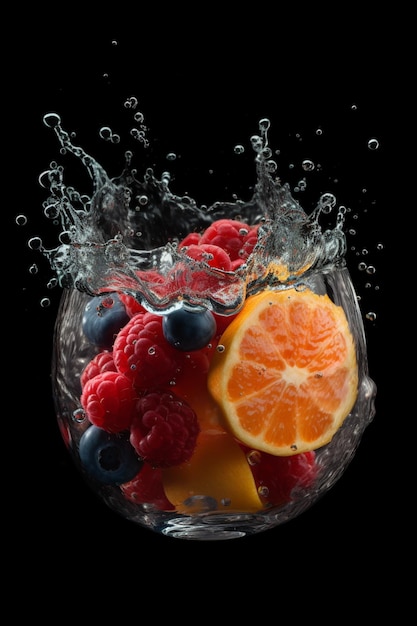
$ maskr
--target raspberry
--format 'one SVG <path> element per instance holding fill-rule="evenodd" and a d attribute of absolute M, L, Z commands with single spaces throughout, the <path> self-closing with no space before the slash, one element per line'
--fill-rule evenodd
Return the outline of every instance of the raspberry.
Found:
<path fill-rule="evenodd" d="M 251 451 L 246 448 L 245 450 L 258 490 L 259 495 L 264 504 L 271 506 L 275 506 L 283 504 L 292 500 L 295 489 L 306 489 L 312 485 L 317 475 L 317 467 L 315 461 L 315 455 L 314 451 L 286 457 L 280 457 L 257 451 Z"/>
<path fill-rule="evenodd" d="M 162 480 L 162 469 L 150 467 L 152 466 L 144 462 L 142 469 L 138 473 L 131 481 L 121 485 L 120 489 L 127 499 L 137 504 L 151 504 L 160 510 L 174 510 L 175 507 L 169 501 L 166 497 L 163 487 Z"/>
<path fill-rule="evenodd" d="M 198 434 L 200 430 L 196 414 L 188 404 L 172 394 L 168 393 L 151 392 L 139 399 L 136 404 L 136 412 L 131 425 L 130 442 L 140 457 L 155 467 L 162 468 L 183 463 L 190 459 L 194 450 Z"/>
<path fill-rule="evenodd" d="M 201 236 L 199 233 L 195 232 L 190 232 L 178 245 L 178 249 L 180 250 L 185 247 L 187 247 L 191 245 L 198 245 L 198 244 L 200 240 Z"/>
<path fill-rule="evenodd" d="M 82 372 L 80 380 L 83 389 L 87 381 L 104 372 L 111 371 L 117 371 L 116 366 L 115 366 L 112 353 L 108 351 L 104 351 L 99 353 L 87 364 Z"/>
<path fill-rule="evenodd" d="M 231 261 L 226 251 L 216 245 L 210 244 L 203 244 L 195 245 L 193 244 L 188 246 L 185 250 L 186 255 L 191 258 L 198 261 L 207 263 L 210 266 L 227 271 L 231 271 Z"/>
<path fill-rule="evenodd" d="M 99 374 L 87 381 L 83 389 L 81 397 L 81 404 L 90 422 L 110 433 L 116 433 L 128 429 L 131 423 L 136 395 L 135 391 L 132 385 L 132 381 L 121 373 L 112 371 L 107 371 Z"/>
<path fill-rule="evenodd" d="M 119 293 L 119 299 L 124 305 L 126 312 L 130 318 L 137 314 L 137 313 L 145 311 L 144 307 L 132 296 L 124 293 Z"/>
<path fill-rule="evenodd" d="M 115 340 L 113 348 L 113 357 L 117 370 L 132 380 L 135 386 L 141 390 L 166 384 L 176 375 L 176 360 L 175 349 L 168 344 L 163 335 L 162 326 L 162 317 L 156 314 L 146 312 L 135 315 L 118 334 Z"/>
<path fill-rule="evenodd" d="M 208 244 L 217 245 L 227 252 L 232 261 L 242 258 L 240 252 L 251 229 L 248 224 L 236 220 L 228 219 L 221 219 L 214 222 L 208 227 L 199 240 L 199 245 L 204 244 Z"/>

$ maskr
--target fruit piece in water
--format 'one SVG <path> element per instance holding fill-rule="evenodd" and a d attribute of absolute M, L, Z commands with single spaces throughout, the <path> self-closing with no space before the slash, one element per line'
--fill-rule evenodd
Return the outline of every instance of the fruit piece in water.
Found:
<path fill-rule="evenodd" d="M 291 456 L 275 456 L 254 450 L 247 450 L 246 454 L 258 489 L 259 496 L 266 507 L 275 506 L 284 504 L 292 500 L 302 490 L 306 490 L 312 487 L 317 476 L 318 470 L 316 463 L 316 453 L 312 451 Z"/>
<path fill-rule="evenodd" d="M 93 344 L 103 349 L 111 350 L 115 337 L 119 331 L 127 322 L 129 318 L 124 305 L 116 293 L 103 296 L 94 296 L 86 305 L 82 321 L 82 329 L 88 340 Z"/>
<path fill-rule="evenodd" d="M 83 434 L 79 443 L 79 453 L 81 462 L 86 472 L 101 483 L 119 485 L 129 481 L 137 474 L 143 465 L 143 461 L 139 459 L 134 449 L 130 443 L 128 435 L 124 433 L 115 434 L 109 433 L 98 427 L 91 425 Z"/>
<path fill-rule="evenodd" d="M 172 394 L 155 392 L 150 392 L 141 397 L 136 403 L 135 414 L 130 429 L 130 440 L 138 455 L 154 467 L 167 467 L 188 461 L 193 453 L 200 428 L 198 422 L 196 414 L 189 405 Z"/>
<path fill-rule="evenodd" d="M 192 351 L 204 348 L 212 339 L 216 331 L 216 322 L 212 313 L 206 309 L 194 309 L 183 307 L 168 314 L 163 317 L 163 334 L 168 343 L 180 350 L 185 351 Z"/>
<path fill-rule="evenodd" d="M 252 473 L 244 452 L 232 437 L 221 429 L 205 430 L 199 434 L 195 451 L 190 461 L 181 465 L 163 470 L 163 486 L 168 500 L 174 504 L 178 512 L 186 514 L 196 514 L 208 511 L 214 511 L 227 513 L 234 512 L 255 512 L 263 508 Z"/>
<path fill-rule="evenodd" d="M 209 391 L 222 409 L 225 428 L 244 444 L 272 455 L 285 456 L 317 449 L 330 441 L 353 407 L 358 393 L 358 370 L 354 341 L 343 308 L 333 303 L 327 295 L 319 295 L 306 288 L 302 290 L 292 288 L 279 291 L 266 290 L 248 298 L 243 309 L 227 328 L 219 341 L 222 351 L 217 351 L 212 360 L 208 376 Z"/>

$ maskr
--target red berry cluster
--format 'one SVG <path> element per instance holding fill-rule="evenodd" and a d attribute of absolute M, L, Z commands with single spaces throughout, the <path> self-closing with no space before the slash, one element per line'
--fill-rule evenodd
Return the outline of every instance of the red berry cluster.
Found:
<path fill-rule="evenodd" d="M 180 389 L 197 375 L 206 376 L 211 358 L 222 333 L 235 316 L 214 316 L 217 324 L 217 332 L 210 345 L 202 349 L 186 352 L 177 349 L 164 338 L 162 316 L 148 311 L 132 296 L 120 292 L 119 297 L 130 319 L 115 336 L 112 349 L 100 352 L 87 364 L 81 375 L 81 403 L 87 419 L 94 425 L 110 433 L 128 432 L 131 444 L 144 464 L 136 477 L 120 487 L 126 498 L 136 503 L 151 503 L 159 509 L 170 510 L 174 508 L 165 495 L 162 484 L 162 469 L 187 462 L 193 454 L 200 428 L 197 414 L 184 399 L 172 393 L 172 389 Z M 204 262 L 210 267 L 233 272 L 248 259 L 256 243 L 258 228 L 236 220 L 220 219 L 208 227 L 202 234 L 193 232 L 179 243 L 178 249 L 195 261 Z M 292 487 L 296 485 L 306 486 L 307 480 L 313 477 L 314 456 L 297 455 L 300 459 L 282 461 L 262 454 L 262 463 L 253 464 L 253 475 L 266 506 L 290 500 Z M 156 271 L 139 272 L 139 278 L 163 285 L 163 281 Z"/>

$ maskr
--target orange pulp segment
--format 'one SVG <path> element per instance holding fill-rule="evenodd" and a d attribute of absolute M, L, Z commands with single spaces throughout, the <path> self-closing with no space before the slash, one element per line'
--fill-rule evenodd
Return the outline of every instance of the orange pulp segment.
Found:
<path fill-rule="evenodd" d="M 207 512 L 219 512 L 228 513 L 260 511 L 263 507 L 251 470 L 245 454 L 237 442 L 226 432 L 217 428 L 212 431 L 206 430 L 200 432 L 194 454 L 189 462 L 163 470 L 163 485 L 166 496 L 171 503 L 175 506 L 177 511 L 186 514 L 193 514 Z"/>
<path fill-rule="evenodd" d="M 343 308 L 332 302 L 328 295 L 318 295 L 309 289 L 299 290 L 291 288 L 277 291 L 266 290 L 248 298 L 242 310 L 226 329 L 219 342 L 222 349 L 213 356 L 208 375 L 208 387 L 213 397 L 222 409 L 224 427 L 244 444 L 276 456 L 286 456 L 311 451 L 328 443 L 342 424 L 356 402 L 358 383 L 358 370 L 355 345 Z"/>

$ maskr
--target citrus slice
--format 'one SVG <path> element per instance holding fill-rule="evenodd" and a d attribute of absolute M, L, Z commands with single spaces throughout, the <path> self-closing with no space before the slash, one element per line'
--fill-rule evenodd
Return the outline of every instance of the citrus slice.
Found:
<path fill-rule="evenodd" d="M 260 511 L 263 507 L 246 455 L 237 442 L 225 430 L 216 428 L 212 431 L 203 431 L 199 434 L 196 447 L 192 457 L 189 462 L 162 470 L 163 485 L 166 496 L 179 513 L 192 514 L 212 511 L 228 513 Z"/>
<path fill-rule="evenodd" d="M 328 295 L 320 295 L 308 289 L 298 290 L 293 288 L 277 291 L 268 290 L 249 297 L 242 310 L 226 329 L 219 342 L 222 349 L 213 356 L 208 375 L 208 388 L 222 410 L 225 428 L 244 444 L 276 456 L 286 456 L 314 450 L 328 443 L 342 424 L 354 405 L 357 396 L 358 374 L 355 344 L 343 308 L 332 302 Z"/>

